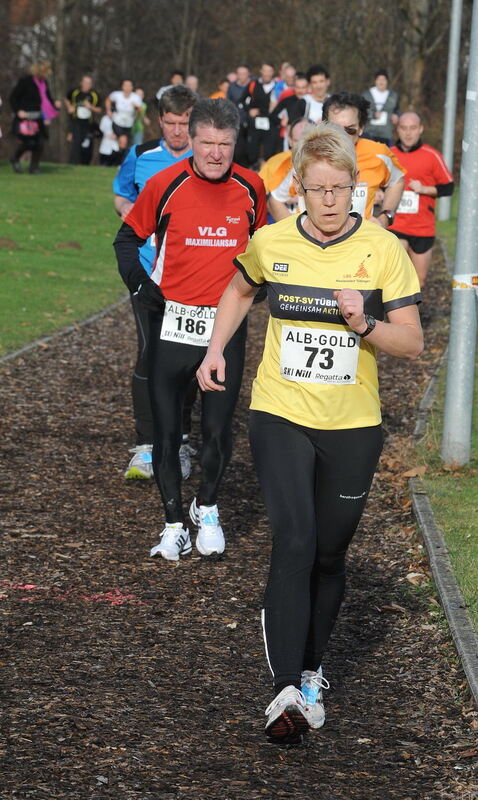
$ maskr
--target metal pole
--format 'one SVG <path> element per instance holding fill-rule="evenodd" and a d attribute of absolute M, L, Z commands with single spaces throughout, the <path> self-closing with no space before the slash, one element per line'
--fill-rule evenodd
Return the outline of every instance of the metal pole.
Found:
<path fill-rule="evenodd" d="M 462 156 L 455 270 L 453 281 L 452 304 L 442 447 L 441 456 L 446 463 L 466 464 L 470 458 L 471 423 L 472 419 L 477 319 L 475 293 L 478 287 L 478 53 L 478 0 L 473 3 L 470 55 L 465 110 L 464 138 L 462 144 Z"/>
<path fill-rule="evenodd" d="M 462 8 L 462 0 L 453 0 L 451 14 L 446 93 L 443 136 L 443 155 L 446 163 L 450 170 L 453 171 L 454 153 L 455 129 L 457 98 L 457 89 L 459 69 L 460 43 Z M 449 220 L 451 213 L 451 197 L 443 197 L 439 199 L 438 210 L 438 219 L 442 221 Z"/>

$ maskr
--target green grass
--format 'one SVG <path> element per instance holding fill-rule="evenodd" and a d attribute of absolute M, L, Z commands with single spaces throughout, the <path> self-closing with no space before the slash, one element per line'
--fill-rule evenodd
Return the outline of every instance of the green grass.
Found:
<path fill-rule="evenodd" d="M 445 242 L 450 258 L 454 260 L 455 254 L 457 221 L 459 197 L 459 190 L 455 189 L 452 199 L 450 220 L 444 221 L 437 221 L 437 235 Z"/>
<path fill-rule="evenodd" d="M 0 198 L 0 270 L 2 290 L 0 301 L 0 356 L 82 319 L 114 302 L 126 294 L 126 290 L 118 275 L 112 242 L 120 223 L 113 210 L 111 184 L 115 172 L 109 168 L 43 164 L 42 175 L 14 174 L 8 162 L 1 162 L 0 167 L 2 190 Z"/>
<path fill-rule="evenodd" d="M 429 418 L 427 434 L 418 447 L 420 460 L 428 467 L 423 479 L 437 522 L 444 534 L 455 574 L 468 607 L 476 629 L 478 630 L 478 430 L 478 363 L 475 368 L 474 414 L 472 422 L 471 459 L 468 465 L 456 470 L 446 470 L 440 457 L 442 434 L 446 371 L 445 366 L 441 372 L 437 396 Z M 455 257 L 458 199 L 457 191 L 453 199 L 451 220 L 438 223 L 438 234 L 444 240 L 451 258 Z"/>
<path fill-rule="evenodd" d="M 451 471 L 445 469 L 440 457 L 442 432 L 445 377 L 445 369 L 443 369 L 440 379 L 439 389 L 434 406 L 429 418 L 427 434 L 419 447 L 420 458 L 428 467 L 423 479 L 437 522 L 444 534 L 449 551 L 455 574 L 475 625 L 478 631 L 478 429 L 478 415 L 475 403 L 472 425 L 471 458 L 470 463 L 459 469 Z M 475 370 L 475 397 L 478 397 L 478 363 Z"/>

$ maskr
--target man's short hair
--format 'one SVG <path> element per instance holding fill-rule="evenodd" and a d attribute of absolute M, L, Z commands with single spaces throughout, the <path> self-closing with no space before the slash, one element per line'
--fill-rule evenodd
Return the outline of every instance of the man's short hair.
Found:
<path fill-rule="evenodd" d="M 382 76 L 384 76 L 387 80 L 388 81 L 389 80 L 389 76 L 387 71 L 384 69 L 380 69 L 378 70 L 377 70 L 374 76 L 374 81 L 377 77 Z"/>
<path fill-rule="evenodd" d="M 181 69 L 175 69 L 171 71 L 170 76 L 170 80 L 176 75 L 180 75 L 184 82 L 185 74 Z"/>
<path fill-rule="evenodd" d="M 328 71 L 323 65 L 319 64 L 315 64 L 310 66 L 306 74 L 307 80 L 310 82 L 311 77 L 315 75 L 324 75 L 327 80 L 330 76 Z"/>
<path fill-rule="evenodd" d="M 201 99 L 197 101 L 192 110 L 189 120 L 189 133 L 192 139 L 196 136 L 197 125 L 211 126 L 219 130 L 232 129 L 237 137 L 240 125 L 240 116 L 237 108 L 230 100 L 218 98 L 220 99 Z"/>
<path fill-rule="evenodd" d="M 357 93 L 343 91 L 330 95 L 323 104 L 322 112 L 323 120 L 328 120 L 328 114 L 330 109 L 337 110 L 343 110 L 350 107 L 358 109 L 359 127 L 364 128 L 368 121 L 370 104 L 366 99 Z"/>
<path fill-rule="evenodd" d="M 355 182 L 357 173 L 355 147 L 352 138 L 346 134 L 342 128 L 336 124 L 327 122 L 311 127 L 304 132 L 300 140 L 293 149 L 293 166 L 300 180 L 303 179 L 308 165 L 322 161 L 342 171 L 349 173 Z"/>
<path fill-rule="evenodd" d="M 166 113 L 172 113 L 178 115 L 182 115 L 192 107 L 197 100 L 197 94 L 184 85 L 180 84 L 167 89 L 161 96 L 158 103 L 159 114 L 161 117 Z"/>

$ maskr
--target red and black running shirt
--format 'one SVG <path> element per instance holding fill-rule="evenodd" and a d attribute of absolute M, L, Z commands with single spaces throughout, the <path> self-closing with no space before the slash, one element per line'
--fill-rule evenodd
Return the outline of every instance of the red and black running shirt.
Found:
<path fill-rule="evenodd" d="M 165 298 L 189 305 L 217 305 L 225 288 L 236 272 L 233 262 L 234 257 L 245 251 L 248 242 L 254 231 L 266 224 L 266 197 L 262 179 L 254 172 L 234 163 L 220 181 L 211 181 L 197 175 L 192 168 L 192 159 L 184 159 L 150 178 L 125 221 L 141 239 L 156 236 L 156 259 L 151 277 L 160 287 Z"/>

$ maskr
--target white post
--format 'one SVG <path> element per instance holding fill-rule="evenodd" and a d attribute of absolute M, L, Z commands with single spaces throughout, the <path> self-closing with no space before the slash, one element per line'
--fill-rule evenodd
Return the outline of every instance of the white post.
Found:
<path fill-rule="evenodd" d="M 473 8 L 469 67 L 466 96 L 464 137 L 462 144 L 462 156 L 455 270 L 453 281 L 452 302 L 443 434 L 441 456 L 446 463 L 466 464 L 469 460 L 473 403 L 474 373 L 477 325 L 476 293 L 478 289 L 478 0 L 474 0 Z"/>
<path fill-rule="evenodd" d="M 443 146 L 442 150 L 445 161 L 449 169 L 453 172 L 456 113 L 457 99 L 457 89 L 459 69 L 460 43 L 462 8 L 462 0 L 453 0 L 451 14 L 446 92 L 443 137 Z M 438 219 L 442 221 L 450 220 L 452 198 L 448 196 L 439 199 L 438 208 Z"/>

